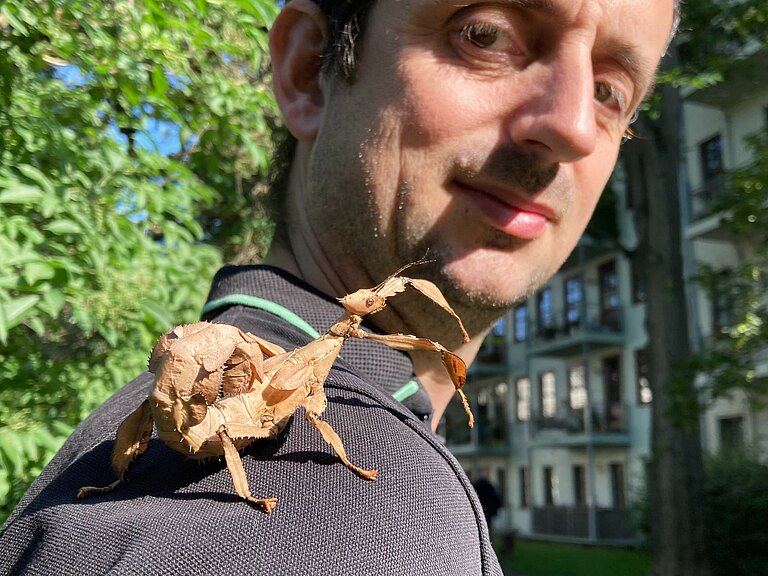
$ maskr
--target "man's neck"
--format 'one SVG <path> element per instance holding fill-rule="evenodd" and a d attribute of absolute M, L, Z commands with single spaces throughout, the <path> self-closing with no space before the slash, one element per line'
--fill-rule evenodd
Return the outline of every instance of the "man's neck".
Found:
<path fill-rule="evenodd" d="M 362 287 L 341 288 L 344 284 L 338 277 L 320 269 L 311 255 L 307 258 L 302 258 L 300 250 L 294 250 L 293 245 L 296 240 L 279 231 L 263 263 L 283 269 L 333 297 L 338 297 Z M 410 353 L 414 367 L 414 373 L 427 392 L 433 405 L 432 430 L 436 428 L 448 404 L 455 394 L 455 388 L 442 363 L 441 356 L 433 352 L 418 351 Z M 412 317 L 410 321 L 405 321 L 398 312 L 398 307 L 394 301 L 387 308 L 386 312 L 371 318 L 380 330 L 389 333 L 410 333 L 423 338 L 425 333 L 419 329 L 421 323 Z M 475 336 L 468 344 L 460 343 L 458 328 L 453 325 L 453 320 L 448 317 L 444 321 L 435 323 L 443 329 L 451 328 L 456 334 L 448 347 L 455 352 L 469 365 L 478 353 L 484 334 Z M 440 337 L 433 333 L 425 336 L 439 341 Z M 443 312 L 434 306 L 434 314 L 439 315 Z M 418 305 L 428 308 L 432 304 L 427 302 Z M 394 297 L 408 299 L 408 295 L 399 295 Z M 412 294 L 410 300 L 419 297 Z"/>

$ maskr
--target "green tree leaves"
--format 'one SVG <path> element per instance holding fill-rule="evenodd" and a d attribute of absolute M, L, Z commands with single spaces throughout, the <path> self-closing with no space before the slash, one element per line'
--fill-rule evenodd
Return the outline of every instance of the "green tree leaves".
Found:
<path fill-rule="evenodd" d="M 148 353 L 157 337 L 174 324 L 197 320 L 212 275 L 224 257 L 236 259 L 239 253 L 258 254 L 267 243 L 272 224 L 259 203 L 271 151 L 270 130 L 277 118 L 273 98 L 268 88 L 267 30 L 278 9 L 274 0 L 116 0 L 6 0 L 0 7 L 0 520 L 6 516 L 25 488 L 75 425 L 116 389 L 145 368 Z M 251 237 L 256 246 L 244 244 Z"/>
<path fill-rule="evenodd" d="M 729 174 L 729 184 L 727 192 L 713 208 L 714 213 L 722 214 L 723 226 L 739 249 L 740 259 L 733 262 L 726 268 L 701 265 L 696 279 L 727 317 L 720 322 L 714 339 L 692 362 L 693 368 L 705 372 L 709 377 L 710 398 L 714 399 L 731 393 L 736 389 L 743 391 L 756 408 L 767 405 L 768 395 L 764 378 L 758 378 L 755 368 L 768 346 L 768 302 L 765 298 L 768 268 L 768 230 L 766 219 L 768 204 L 768 129 L 763 128 L 750 136 L 746 142 L 755 160 Z"/>

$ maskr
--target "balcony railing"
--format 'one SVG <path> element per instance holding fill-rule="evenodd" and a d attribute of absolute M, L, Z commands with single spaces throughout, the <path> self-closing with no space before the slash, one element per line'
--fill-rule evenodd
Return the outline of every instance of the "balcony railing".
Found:
<path fill-rule="evenodd" d="M 545 430 L 559 430 L 571 434 L 584 434 L 587 430 L 584 417 L 585 413 L 583 408 L 574 409 L 570 408 L 563 408 L 557 410 L 553 416 L 546 416 L 539 412 L 533 415 L 531 419 L 534 433 Z M 592 420 L 591 425 L 591 433 L 596 434 L 609 434 L 614 433 L 623 434 L 628 431 L 627 418 L 627 406 L 622 403 L 614 403 L 607 406 L 599 405 L 593 405 L 591 411 Z"/>
<path fill-rule="evenodd" d="M 534 318 L 529 323 L 529 340 L 533 343 L 539 343 L 564 337 L 576 335 L 582 333 L 604 333 L 619 334 L 623 332 L 623 311 L 621 306 L 616 306 L 605 308 L 595 305 L 584 306 L 576 306 L 567 310 L 558 310 L 547 318 Z"/>
<path fill-rule="evenodd" d="M 494 334 L 489 334 L 483 342 L 477 356 L 476 361 L 481 364 L 486 365 L 504 365 L 507 360 L 505 337 Z"/>
<path fill-rule="evenodd" d="M 728 174 L 724 172 L 708 179 L 701 187 L 691 192 L 689 196 L 689 212 L 691 221 L 695 221 L 710 215 L 716 211 L 719 203 L 725 196 L 728 190 Z"/>
<path fill-rule="evenodd" d="M 571 538 L 589 538 L 589 516 L 590 510 L 588 506 L 546 506 L 533 508 L 532 523 L 532 529 L 535 534 Z M 616 508 L 597 508 L 595 516 L 595 537 L 599 540 L 629 540 L 636 537 L 630 512 L 626 509 Z"/>
<path fill-rule="evenodd" d="M 481 447 L 492 448 L 499 448 L 508 446 L 507 429 L 507 423 L 504 421 L 482 418 L 477 421 L 477 439 L 478 443 Z"/>

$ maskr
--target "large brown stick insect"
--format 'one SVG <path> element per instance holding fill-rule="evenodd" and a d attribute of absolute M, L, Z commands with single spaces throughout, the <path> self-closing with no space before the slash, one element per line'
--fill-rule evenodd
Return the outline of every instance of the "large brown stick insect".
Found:
<path fill-rule="evenodd" d="M 276 345 L 230 325 L 201 322 L 174 328 L 162 336 L 154 348 L 149 363 L 149 371 L 155 374 L 154 387 L 148 398 L 118 427 L 111 465 L 118 479 L 106 487 L 83 487 L 78 492 L 78 498 L 109 492 L 122 483 L 130 466 L 147 448 L 154 425 L 161 441 L 186 456 L 199 459 L 223 455 L 238 496 L 270 512 L 276 504 L 277 498 L 253 498 L 238 451 L 257 439 L 277 436 L 300 405 L 305 411 L 305 419 L 317 429 L 347 467 L 365 479 L 374 480 L 378 471 L 360 468 L 349 461 L 340 438 L 330 425 L 320 418 L 327 405 L 323 385 L 347 338 L 370 339 L 405 351 L 422 350 L 438 352 L 461 399 L 471 427 L 474 421 L 467 399 L 461 389 L 466 382 L 466 365 L 458 356 L 431 340 L 403 334 L 381 335 L 370 333 L 359 327 L 364 316 L 383 310 L 387 299 L 411 286 L 455 317 L 466 343 L 469 338 L 459 318 L 434 284 L 426 280 L 403 277 L 398 274 L 423 260 L 401 268 L 375 288 L 359 290 L 340 299 L 345 312 L 326 334 L 304 346 L 289 352 Z"/>

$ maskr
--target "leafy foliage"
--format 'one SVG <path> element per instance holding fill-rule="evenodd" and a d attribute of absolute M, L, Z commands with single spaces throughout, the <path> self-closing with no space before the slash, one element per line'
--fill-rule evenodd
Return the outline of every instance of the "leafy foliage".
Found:
<path fill-rule="evenodd" d="M 732 65 L 735 60 L 757 45 L 765 45 L 768 40 L 768 3 L 764 0 L 700 0 L 696 2 L 685 2 L 684 7 L 684 21 L 680 31 L 681 59 L 681 71 L 689 74 L 691 78 L 698 76 L 705 71 L 723 71 Z"/>
<path fill-rule="evenodd" d="M 680 59 L 677 66 L 660 70 L 656 80 L 659 85 L 670 85 L 678 88 L 687 87 L 699 90 L 728 81 L 730 76 L 739 69 L 750 70 L 750 65 L 743 62 L 743 57 L 753 51 L 755 47 L 768 45 L 768 0 L 698 0 L 694 2 L 682 2 L 683 19 L 675 41 L 679 48 Z M 642 106 L 643 112 L 658 121 L 662 94 L 657 89 Z"/>
<path fill-rule="evenodd" d="M 768 514 L 768 466 L 760 462 L 756 455 L 747 450 L 741 450 L 730 454 L 722 453 L 709 459 L 707 463 L 707 479 L 705 485 L 705 509 L 711 558 L 715 575 L 727 576 L 744 576 L 764 573 L 768 562 L 768 548 L 764 545 L 768 538 L 768 528 L 765 519 Z"/>
<path fill-rule="evenodd" d="M 145 368 L 147 355 L 158 335 L 174 324 L 197 320 L 211 276 L 223 258 L 255 258 L 268 239 L 271 226 L 259 202 L 270 152 L 270 132 L 276 115 L 273 99 L 266 85 L 266 29 L 278 10 L 271 0 L 111 0 L 8 0 L 0 5 L 0 440 L 0 520 L 6 517 L 18 498 L 76 424 L 113 391 Z"/>
<path fill-rule="evenodd" d="M 766 297 L 766 273 L 768 269 L 768 223 L 765 218 L 768 207 L 768 129 L 764 129 L 749 137 L 748 143 L 755 160 L 730 174 L 728 192 L 714 208 L 715 213 L 723 213 L 723 226 L 744 244 L 741 250 L 742 258 L 725 269 L 701 265 L 697 280 L 728 314 L 713 342 L 694 362 L 695 368 L 709 374 L 713 397 L 721 396 L 736 388 L 744 390 L 755 406 L 764 405 L 768 398 L 765 382 L 757 377 L 754 364 L 768 345 L 768 301 Z"/>
<path fill-rule="evenodd" d="M 712 546 L 705 541 L 706 519 L 702 513 L 704 479 L 698 416 L 700 408 L 697 375 L 707 371 L 715 394 L 723 394 L 726 388 L 756 383 L 729 377 L 746 367 L 722 362 L 734 349 L 715 347 L 704 357 L 689 362 L 689 339 L 681 259 L 678 199 L 682 129 L 683 88 L 703 88 L 733 78 L 738 80 L 746 67 L 749 79 L 754 60 L 743 57 L 758 50 L 760 58 L 765 57 L 768 0 L 702 0 L 682 3 L 684 18 L 679 36 L 671 46 L 658 78 L 660 86 L 641 120 L 640 139 L 626 147 L 629 185 L 636 190 L 635 219 L 639 241 L 637 256 L 648 288 L 645 313 L 648 330 L 650 379 L 654 384 L 652 411 L 652 464 L 649 469 L 651 572 L 655 574 L 703 575 L 712 573 L 709 560 Z M 754 361 L 746 347 L 735 356 Z M 744 90 L 750 90 L 750 83 L 744 81 Z"/>
<path fill-rule="evenodd" d="M 742 447 L 728 452 L 724 451 L 708 456 L 705 462 L 705 478 L 702 493 L 703 497 L 701 503 L 706 523 L 706 545 L 715 576 L 741 576 L 764 574 L 768 553 L 765 543 L 768 538 L 768 529 L 765 520 L 768 510 L 768 467 L 761 461 L 757 450 L 747 447 Z M 638 521 L 638 529 L 648 535 L 652 522 L 647 493 L 638 493 L 632 506 Z"/>

